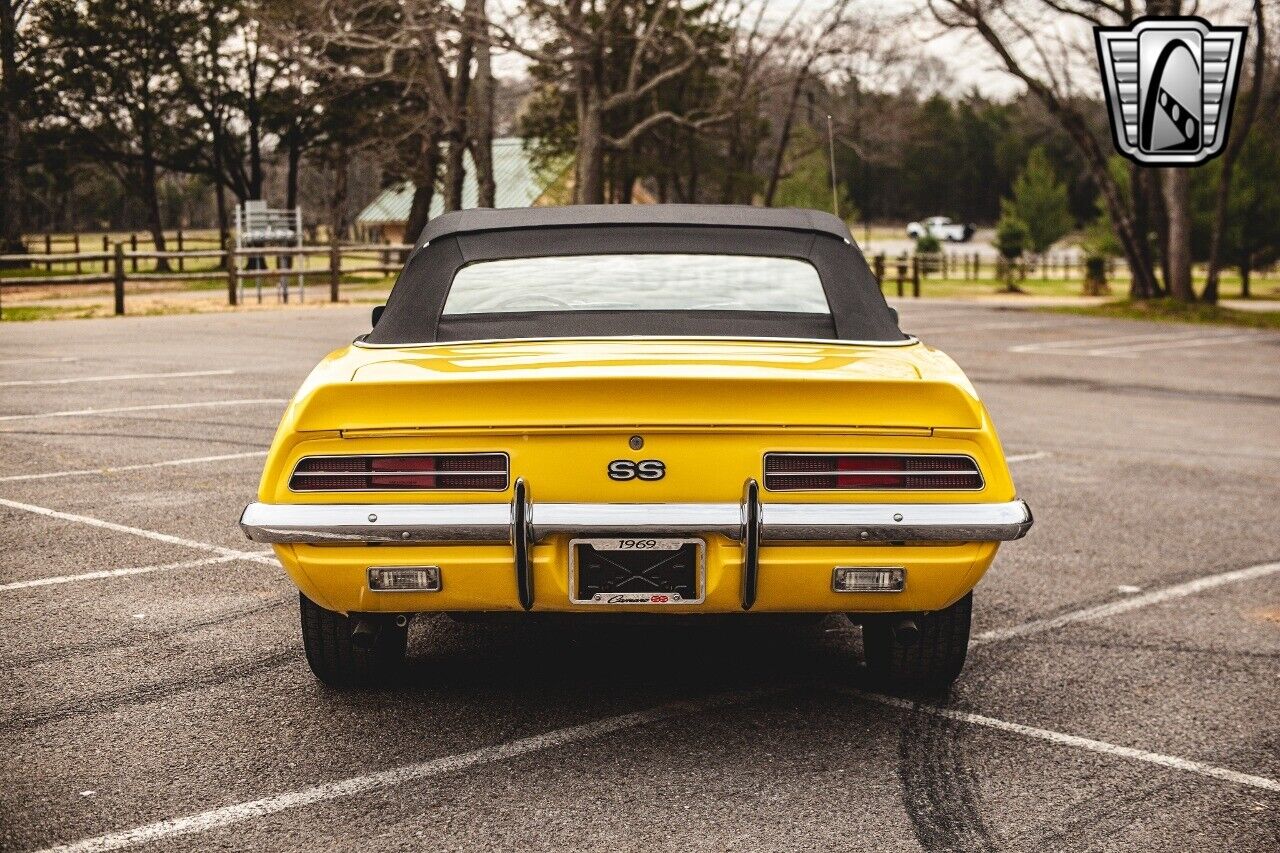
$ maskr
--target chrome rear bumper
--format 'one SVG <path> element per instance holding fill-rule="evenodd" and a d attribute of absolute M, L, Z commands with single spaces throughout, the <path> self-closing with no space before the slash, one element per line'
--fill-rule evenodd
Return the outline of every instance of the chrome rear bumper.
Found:
<path fill-rule="evenodd" d="M 595 504 L 573 503 L 538 503 L 410 504 L 249 504 L 239 522 L 250 540 L 267 543 L 352 543 L 515 544 L 518 527 L 526 527 L 527 543 L 537 543 L 562 532 L 582 536 L 639 535 L 678 537 L 714 533 L 745 543 L 752 516 L 756 518 L 761 543 L 797 542 L 1008 541 L 1024 537 L 1034 521 L 1026 502 L 942 504 L 831 504 L 759 503 L 753 514 L 745 497 L 742 503 Z"/>

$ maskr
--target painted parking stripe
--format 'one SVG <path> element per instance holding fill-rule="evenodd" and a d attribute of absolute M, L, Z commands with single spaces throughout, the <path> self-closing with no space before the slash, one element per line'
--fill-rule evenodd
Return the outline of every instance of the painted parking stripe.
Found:
<path fill-rule="evenodd" d="M 19 358 L 12 358 L 0 359 L 0 365 L 23 364 L 54 363 L 61 363 L 74 362 L 80 360 L 76 357 L 65 356 L 61 357 L 41 357 Z"/>
<path fill-rule="evenodd" d="M 121 407 L 88 409 L 68 410 L 40 413 L 9 415 L 0 415 L 0 421 L 13 421 L 45 418 L 91 416 L 151 411 L 174 410 L 288 403 L 286 398 L 248 398 L 216 401 L 144 405 Z"/>
<path fill-rule="evenodd" d="M 37 386 L 116 381 L 130 381 L 148 379 L 163 379 L 220 376 L 230 375 L 238 372 L 231 369 L 174 372 L 119 374 L 48 379 L 0 381 L 0 387 Z"/>
<path fill-rule="evenodd" d="M 1006 457 L 1006 463 L 1014 463 L 1027 461 L 1031 461 L 1048 457 L 1052 454 L 1046 451 L 1035 451 L 1026 453 L 1012 455 Z"/>
<path fill-rule="evenodd" d="M 248 452 L 205 456 L 136 464 L 104 467 L 91 469 L 80 469 L 28 474 L 0 476 L 0 482 L 24 481 L 50 479 L 76 476 L 105 474 L 154 468 L 191 465 L 214 462 L 267 456 L 267 451 Z"/>
<path fill-rule="evenodd" d="M 415 781 L 448 774 L 659 722 L 681 716 L 705 712 L 782 691 L 778 690 L 724 693 L 698 700 L 676 702 L 637 712 L 605 718 L 520 739 L 374 773 L 323 783 L 298 791 L 279 794 L 187 815 L 47 849 L 39 853 L 98 853 L 131 847 L 177 836 L 191 835 L 304 806 L 363 794 Z"/>
<path fill-rule="evenodd" d="M 1262 337 L 1258 332 L 1240 333 L 1227 330 L 1221 333 L 1207 333 L 1202 330 L 1109 337 L 1074 339 L 1033 343 L 1016 345 L 1008 348 L 1009 352 L 1091 357 L 1128 358 L 1138 358 L 1138 353 L 1159 350 L 1222 345 L 1252 341 Z"/>
<path fill-rule="evenodd" d="M 83 524 L 99 528 L 141 537 L 168 544 L 213 553 L 224 556 L 232 556 L 267 565 L 277 566 L 276 560 L 257 553 L 243 551 L 188 539 L 156 531 L 133 527 L 82 515 L 68 513 L 4 498 L 0 498 L 0 506 L 6 507 L 64 521 Z"/>
<path fill-rule="evenodd" d="M 1223 335 L 1167 341 L 1087 350 L 1088 355 L 1137 358 L 1139 353 L 1171 348 L 1192 347 L 1245 342 L 1257 339 L 1259 335 L 1252 333 L 1236 335 Z"/>
<path fill-rule="evenodd" d="M 193 560 L 156 565 L 95 571 L 74 575 L 55 576 L 0 584 L 0 592 L 100 579 L 121 577 L 222 564 L 241 560 L 247 557 L 267 557 L 271 552 L 257 552 L 244 555 L 222 555 Z"/>
<path fill-rule="evenodd" d="M 920 328 L 908 326 L 904 331 L 915 336 L 941 334 L 956 332 L 966 332 L 982 330 L 1015 329 L 1035 329 L 1048 327 L 1057 328 L 1063 328 L 1065 324 L 1050 322 L 1024 322 L 1003 321 L 999 322 L 979 323 L 964 325 L 950 325 L 930 328 L 926 327 Z"/>
<path fill-rule="evenodd" d="M 893 707 L 993 729 L 1104 755 L 1123 758 L 1187 772 L 1214 779 L 1273 792 L 1280 792 L 1280 780 L 1240 772 L 1187 759 L 1118 745 L 1083 737 L 1002 720 L 986 716 L 849 688 L 846 692 L 870 701 Z"/>
<path fill-rule="evenodd" d="M 1201 577 L 1194 580 L 1136 595 L 1112 602 L 1026 622 L 1010 627 L 986 631 L 973 636 L 970 647 L 1046 632 L 1078 622 L 1091 621 L 1174 600 L 1228 584 L 1261 578 L 1280 572 L 1280 562 L 1272 562 Z"/>
<path fill-rule="evenodd" d="M 1198 332 L 1183 330 L 1173 332 L 1147 333 L 1113 336 L 1079 338 L 1015 345 L 1008 348 L 1010 352 L 1036 352 L 1069 348 L 1089 348 L 1101 344 L 1118 344 L 1156 340 L 1166 340 L 1197 336 Z"/>

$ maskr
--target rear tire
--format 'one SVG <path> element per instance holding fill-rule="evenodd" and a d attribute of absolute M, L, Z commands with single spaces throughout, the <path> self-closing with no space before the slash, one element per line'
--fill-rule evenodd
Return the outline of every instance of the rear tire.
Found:
<path fill-rule="evenodd" d="M 906 638 L 894 627 L 903 617 L 879 618 L 863 623 L 863 639 L 866 662 L 874 678 L 888 688 L 900 692 L 920 694 L 944 693 L 959 676 L 965 662 L 970 634 L 972 599 L 971 592 L 947 608 L 913 617 L 920 633 L 913 639 Z"/>
<path fill-rule="evenodd" d="M 407 646 L 407 627 L 397 627 L 391 617 L 363 616 L 374 621 L 375 630 L 371 647 L 365 648 L 352 641 L 355 619 L 324 609 L 300 594 L 299 598 L 304 648 L 308 663 L 315 676 L 325 684 L 342 689 L 364 688 L 376 686 L 386 681 L 403 664 Z"/>

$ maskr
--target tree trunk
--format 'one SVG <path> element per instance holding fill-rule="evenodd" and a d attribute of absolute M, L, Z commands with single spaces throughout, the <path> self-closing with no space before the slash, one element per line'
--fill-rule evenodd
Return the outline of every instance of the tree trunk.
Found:
<path fill-rule="evenodd" d="M 1251 261 L 1247 254 L 1247 252 L 1240 265 L 1241 287 L 1241 295 L 1243 299 L 1247 299 L 1251 298 L 1250 287 Z"/>
<path fill-rule="evenodd" d="M 1149 238 L 1150 230 L 1151 194 L 1150 177 L 1152 173 L 1147 169 L 1136 164 L 1130 164 L 1130 186 L 1133 203 L 1134 217 L 1134 229 L 1138 242 L 1138 250 L 1141 261 L 1147 268 L 1153 269 Z M 1155 297 L 1159 294 L 1143 289 L 1144 283 L 1138 276 L 1132 276 L 1130 287 L 1130 299 L 1146 299 Z"/>
<path fill-rule="evenodd" d="M 415 190 L 408 219 L 405 226 L 404 243 L 415 242 L 430 218 L 430 213 L 435 194 L 441 157 L 440 152 L 441 134 L 437 120 L 422 137 L 419 164 L 419 168 L 412 171 Z"/>
<path fill-rule="evenodd" d="M 0 94 L 0 253 L 21 253 L 26 251 L 22 238 L 23 233 L 19 151 L 20 118 L 18 112 L 19 103 L 15 77 L 17 72 L 16 53 L 16 30 L 15 13 L 12 0 L 0 0 L 0 71 L 3 75 L 3 90 Z"/>
<path fill-rule="evenodd" d="M 160 211 L 157 167 L 150 151 L 144 148 L 144 152 L 141 177 L 142 200 L 146 210 L 148 227 L 152 236 L 154 249 L 158 252 L 166 252 L 166 247 Z M 167 258 L 157 258 L 155 265 L 155 272 L 169 272 L 170 268 Z"/>
<path fill-rule="evenodd" d="M 445 168 L 445 187 L 444 210 L 453 211 L 462 209 L 465 180 L 465 162 L 464 157 L 469 141 L 469 123 L 471 68 L 474 51 L 474 33 L 470 27 L 463 27 L 460 32 L 459 44 L 451 95 L 451 117 L 447 140 L 447 150 Z M 469 11 L 475 6 L 475 0 L 469 0 L 465 8 Z"/>
<path fill-rule="evenodd" d="M 604 204 L 603 162 L 604 158 L 603 121 L 600 92 L 594 83 L 589 83 L 579 95 L 579 136 L 577 152 L 577 169 L 576 202 L 580 204 Z"/>
<path fill-rule="evenodd" d="M 636 173 L 632 163 L 632 157 L 631 152 L 627 152 L 619 158 L 617 185 L 614 195 L 614 202 L 622 204 L 631 204 L 633 200 L 634 185 L 636 180 Z"/>
<path fill-rule="evenodd" d="M 483 0 L 468 1 L 468 7 L 475 6 L 474 16 L 470 18 L 476 28 L 477 38 L 475 49 L 475 74 L 470 121 L 471 127 L 471 152 L 476 171 L 479 207 L 496 207 L 496 183 L 493 168 L 493 151 L 495 92 L 491 63 L 491 52 L 486 4 Z"/>
<path fill-rule="evenodd" d="M 1193 301 L 1195 297 L 1191 277 L 1191 221 L 1189 205 L 1190 170 L 1185 168 L 1170 168 L 1162 171 L 1161 179 L 1168 226 L 1168 242 L 1166 254 L 1166 284 L 1170 296 L 1181 301 Z"/>
<path fill-rule="evenodd" d="M 301 156 L 301 143 L 300 132 L 296 127 L 289 131 L 287 142 L 286 204 L 286 209 L 293 210 L 298 206 L 298 196 L 299 168 Z"/>
<path fill-rule="evenodd" d="M 791 91 L 778 145 L 775 152 L 764 197 L 764 206 L 772 208 L 785 160 L 785 154 L 792 133 L 796 109 L 806 81 L 808 77 L 808 66 L 798 71 Z"/>
<path fill-rule="evenodd" d="M 329 214 L 330 243 L 340 242 L 345 232 L 346 206 L 348 190 L 348 175 L 349 155 L 345 149 L 338 149 L 331 160 L 334 172 Z"/>
<path fill-rule="evenodd" d="M 248 125 L 250 165 L 248 198 L 256 200 L 262 199 L 264 181 L 261 139 L 262 109 L 258 91 L 257 78 L 257 56 L 247 63 L 247 73 L 248 85 L 246 95 L 245 113 L 249 121 Z"/>
<path fill-rule="evenodd" d="M 215 200 L 219 233 L 219 246 L 225 250 L 230 244 L 230 229 L 229 216 L 227 208 L 225 187 L 219 177 L 215 182 L 214 186 L 215 192 Z M 226 255 L 220 261 L 220 266 L 225 269 L 226 263 Z"/>
<path fill-rule="evenodd" d="M 1158 262 L 1165 290 L 1153 292 L 1153 296 L 1166 296 L 1169 285 L 1169 220 L 1164 196 L 1163 175 L 1160 170 L 1151 170 L 1149 178 L 1152 188 L 1148 199 L 1150 206 L 1152 220 L 1154 224 L 1155 236 L 1158 258 L 1152 259 L 1153 269 Z"/>

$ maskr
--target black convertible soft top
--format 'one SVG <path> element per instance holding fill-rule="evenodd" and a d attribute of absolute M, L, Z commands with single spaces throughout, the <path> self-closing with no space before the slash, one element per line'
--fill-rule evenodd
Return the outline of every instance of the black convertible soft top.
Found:
<path fill-rule="evenodd" d="M 396 282 L 385 309 L 372 332 L 363 339 L 368 344 L 403 345 L 444 341 L 603 336 L 674 336 L 824 339 L 894 343 L 905 339 L 874 278 L 843 222 L 833 215 L 810 210 L 708 205 L 580 205 L 567 207 L 476 209 L 442 215 L 428 223 Z M 473 262 L 512 258 L 637 253 L 724 254 L 796 258 L 810 262 L 817 270 L 831 311 L 830 315 L 776 311 L 697 310 L 597 310 L 508 312 L 441 316 L 456 271 Z"/>

